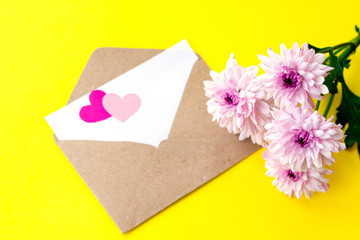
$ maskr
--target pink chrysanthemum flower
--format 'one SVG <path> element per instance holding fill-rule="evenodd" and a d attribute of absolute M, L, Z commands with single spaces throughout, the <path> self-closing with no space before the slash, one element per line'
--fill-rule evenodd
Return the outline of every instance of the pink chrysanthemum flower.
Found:
<path fill-rule="evenodd" d="M 312 97 L 319 100 L 324 98 L 320 95 L 328 93 L 328 88 L 323 84 L 324 78 L 333 68 L 322 64 L 325 58 L 325 54 L 317 53 L 312 49 L 309 50 L 307 43 L 303 44 L 302 49 L 299 48 L 298 43 L 294 43 L 292 49 L 287 49 L 283 43 L 280 47 L 281 55 L 277 54 L 270 47 L 267 52 L 269 56 L 258 55 L 260 61 L 263 62 L 258 65 L 267 73 L 260 76 L 263 82 L 263 84 L 268 94 L 268 98 L 273 98 L 275 105 L 282 109 L 290 110 L 295 106 L 301 105 L 307 108 L 314 108 L 315 106 Z"/>
<path fill-rule="evenodd" d="M 279 156 L 280 161 L 282 165 L 288 167 L 293 171 L 305 171 L 311 168 L 321 168 L 325 164 L 330 165 L 335 161 L 332 152 L 338 152 L 346 148 L 343 142 L 344 134 L 340 124 L 336 124 L 331 121 L 333 117 L 327 120 L 316 111 L 312 112 L 307 109 L 297 107 L 289 114 L 283 111 L 274 108 L 272 112 L 273 117 L 273 121 L 264 127 L 268 130 L 264 137 L 267 144 L 267 148 L 273 153 Z"/>
<path fill-rule="evenodd" d="M 327 192 L 328 188 L 328 179 L 323 176 L 334 172 L 325 168 L 312 168 L 305 171 L 301 171 L 295 172 L 288 168 L 283 167 L 278 156 L 273 154 L 268 150 L 263 153 L 263 157 L 266 161 L 264 166 L 268 169 L 266 175 L 270 177 L 276 177 L 273 181 L 273 185 L 277 187 L 278 190 L 284 193 L 290 197 L 295 196 L 299 199 L 303 193 L 308 198 L 310 198 L 313 192 Z"/>
<path fill-rule="evenodd" d="M 256 76 L 258 72 L 258 67 L 256 66 L 245 68 L 237 64 L 232 53 L 226 65 L 226 69 L 219 73 L 211 71 L 210 74 L 213 81 L 204 81 L 206 96 L 211 99 L 207 103 L 207 109 L 209 113 L 213 115 L 213 121 L 217 121 L 221 127 L 227 128 L 230 133 L 240 133 L 239 138 L 241 140 L 250 137 L 254 143 L 263 144 L 264 125 L 270 121 L 271 114 L 268 104 L 264 101 L 266 94 L 264 90 L 260 88 L 259 84 L 256 84 Z"/>

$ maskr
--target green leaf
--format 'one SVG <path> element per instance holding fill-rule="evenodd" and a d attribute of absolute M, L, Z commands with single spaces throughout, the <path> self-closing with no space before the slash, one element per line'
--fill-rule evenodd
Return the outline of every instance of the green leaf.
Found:
<path fill-rule="evenodd" d="M 337 56 L 331 51 L 329 52 L 330 62 L 330 66 L 334 68 L 335 69 L 331 72 L 334 73 L 335 73 L 335 81 L 340 82 L 344 82 L 343 72 L 343 68 L 339 62 Z"/>
<path fill-rule="evenodd" d="M 353 93 L 348 87 L 345 82 L 342 82 L 342 98 L 340 106 L 337 109 L 337 118 L 336 123 L 342 124 L 344 128 L 347 123 L 348 127 L 345 133 L 347 135 L 345 139 L 345 143 L 347 147 L 351 147 L 356 141 L 358 145 L 358 150 L 360 154 L 360 97 Z"/>
<path fill-rule="evenodd" d="M 356 139 L 358 138 L 360 134 L 360 130 L 358 126 L 356 125 L 352 125 L 347 129 L 345 134 L 347 135 L 345 141 L 346 147 L 348 148 L 352 147 L 355 142 L 360 142 Z"/>
<path fill-rule="evenodd" d="M 331 71 L 330 70 L 329 76 L 328 74 L 325 78 L 324 84 L 328 87 L 329 91 L 331 94 L 335 94 L 338 92 L 337 87 L 337 83 L 340 82 L 344 82 L 343 73 L 343 66 L 339 63 L 336 55 L 334 55 L 333 51 L 330 51 L 329 54 L 330 63 L 329 65 L 335 69 Z"/>
<path fill-rule="evenodd" d="M 355 26 L 355 30 L 358 34 L 359 32 L 359 28 L 356 24 Z"/>
<path fill-rule="evenodd" d="M 325 79 L 324 83 L 327 87 L 329 91 L 329 93 L 334 94 L 338 93 L 337 87 L 337 83 L 336 85 L 334 74 L 331 74 L 331 73 L 325 77 Z"/>

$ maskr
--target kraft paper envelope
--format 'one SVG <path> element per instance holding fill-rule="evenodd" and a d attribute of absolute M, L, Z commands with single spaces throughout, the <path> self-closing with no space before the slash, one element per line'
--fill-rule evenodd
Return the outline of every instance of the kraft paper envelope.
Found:
<path fill-rule="evenodd" d="M 198 56 L 187 82 L 167 140 L 163 140 L 157 148 L 151 145 L 132 142 L 113 141 L 59 140 L 55 137 L 55 141 L 105 209 L 124 234 L 187 194 L 199 187 L 257 150 L 259 146 L 253 144 L 248 140 L 240 142 L 237 135 L 229 134 L 226 129 L 220 128 L 217 123 L 212 122 L 212 116 L 207 112 L 206 105 L 207 99 L 204 94 L 203 81 L 210 79 L 209 68 L 202 58 Z M 162 52 L 164 50 L 146 49 L 101 48 L 94 51 L 87 64 L 69 100 L 68 104 Z"/>

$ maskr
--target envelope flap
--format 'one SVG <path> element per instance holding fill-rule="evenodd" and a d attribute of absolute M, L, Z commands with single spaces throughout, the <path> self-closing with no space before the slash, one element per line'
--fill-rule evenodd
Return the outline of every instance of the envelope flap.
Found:
<path fill-rule="evenodd" d="M 159 49 L 140 49 L 118 48 L 98 48 L 93 52 L 82 73 L 69 99 L 68 103 L 70 103 L 78 98 L 108 82 L 118 76 L 126 72 L 140 64 L 148 60 L 163 51 Z"/>

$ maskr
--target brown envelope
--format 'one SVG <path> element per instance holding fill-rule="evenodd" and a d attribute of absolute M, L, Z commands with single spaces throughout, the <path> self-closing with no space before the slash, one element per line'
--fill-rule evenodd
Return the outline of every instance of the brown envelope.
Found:
<path fill-rule="evenodd" d="M 206 104 L 207 99 L 204 94 L 203 81 L 210 79 L 209 68 L 200 56 L 193 68 L 170 132 L 168 140 L 162 141 L 158 148 L 149 145 L 127 142 L 78 141 L 68 140 L 60 141 L 55 137 L 57 144 L 120 229 L 125 233 L 216 176 L 260 148 L 248 140 L 240 142 L 237 135 L 229 134 L 226 129 L 220 128 L 217 123 L 212 122 L 212 117 L 206 110 Z M 69 103 L 149 59 L 163 50 L 143 49 L 99 48 L 91 56 L 70 98 Z"/>

